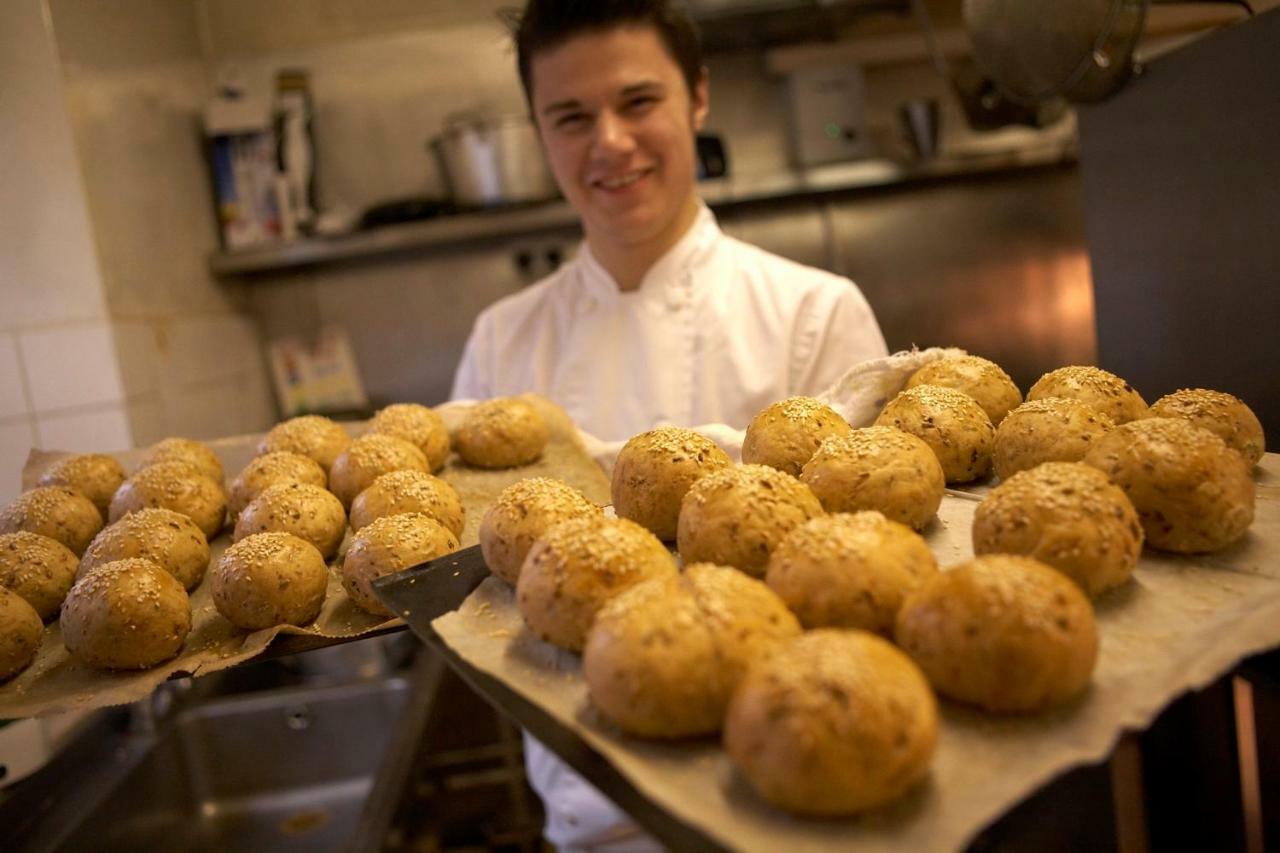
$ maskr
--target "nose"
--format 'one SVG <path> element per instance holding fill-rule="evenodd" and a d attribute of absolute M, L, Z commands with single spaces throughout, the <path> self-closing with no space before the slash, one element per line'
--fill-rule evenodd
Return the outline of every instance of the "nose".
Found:
<path fill-rule="evenodd" d="M 631 153 L 635 146 L 635 140 L 625 119 L 611 110 L 604 110 L 598 115 L 595 127 L 594 149 L 599 156 L 610 157 Z"/>

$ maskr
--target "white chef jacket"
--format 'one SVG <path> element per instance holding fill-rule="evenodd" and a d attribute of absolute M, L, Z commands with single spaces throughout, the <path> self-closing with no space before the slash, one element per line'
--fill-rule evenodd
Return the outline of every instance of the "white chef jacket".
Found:
<path fill-rule="evenodd" d="M 703 205 L 690 231 L 651 268 L 636 291 L 623 293 L 584 243 L 577 256 L 550 277 L 487 308 L 477 320 L 456 375 L 452 398 L 482 399 L 536 391 L 562 406 L 583 431 L 606 441 L 621 441 L 659 425 L 693 426 L 720 423 L 742 430 L 763 407 L 789 396 L 818 393 L 834 383 L 852 364 L 888 355 L 883 335 L 863 295 L 850 280 L 787 260 L 722 234 L 710 210 Z M 529 780 L 547 805 L 546 838 L 563 851 L 586 850 L 634 853 L 662 849 L 615 806 L 535 739 L 524 737 Z"/>

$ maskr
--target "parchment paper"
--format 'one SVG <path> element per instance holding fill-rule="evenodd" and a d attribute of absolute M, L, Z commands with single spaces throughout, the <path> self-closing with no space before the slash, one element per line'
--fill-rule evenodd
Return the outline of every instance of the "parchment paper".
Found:
<path fill-rule="evenodd" d="M 57 619 L 46 626 L 42 645 L 33 663 L 21 674 L 0 686 L 0 720 L 36 716 L 128 703 L 147 697 L 161 682 L 181 673 L 199 676 L 225 669 L 259 655 L 279 633 L 353 639 L 385 627 L 400 624 L 401 620 L 370 614 L 353 605 L 341 586 L 339 568 L 351 536 L 349 532 L 331 565 L 328 591 L 320 616 L 308 627 L 280 626 L 249 633 L 236 628 L 216 612 L 207 578 L 190 594 L 194 625 L 179 656 L 154 668 L 136 672 L 112 672 L 92 669 L 73 660 L 64 647 Z M 552 427 L 548 447 L 538 462 L 518 468 L 492 471 L 469 468 L 452 456 L 439 475 L 457 489 L 467 515 L 461 541 L 463 547 L 477 543 L 478 524 L 485 509 L 507 485 L 527 477 L 547 476 L 565 480 L 600 505 L 609 503 L 609 483 L 582 447 L 567 416 L 544 401 L 537 400 Z M 250 461 L 261 435 L 249 435 L 208 442 L 220 458 L 230 481 Z M 52 462 L 68 453 L 32 451 L 23 473 L 23 488 L 30 488 Z M 211 542 L 211 564 L 232 542 L 229 528 Z M 140 461 L 144 451 L 136 450 L 113 454 L 130 473 Z M 454 427 L 463 413 L 458 407 L 441 407 L 447 424 Z"/>
<path fill-rule="evenodd" d="M 886 810 L 850 820 L 821 821 L 792 818 L 757 799 L 737 775 L 714 738 L 666 744 L 627 738 L 598 717 L 589 704 L 578 657 L 543 643 L 524 630 L 509 586 L 494 577 L 485 581 L 459 610 L 437 619 L 432 626 L 464 660 L 499 679 L 574 729 L 651 800 L 728 847 L 744 850 L 826 851 L 837 847 L 861 851 L 948 850 L 961 848 L 984 826 L 1047 781 L 1071 767 L 1104 759 L 1124 730 L 1145 728 L 1162 708 L 1180 694 L 1213 682 L 1246 656 L 1280 645 L 1280 456 L 1269 454 L 1258 473 L 1258 514 L 1247 538 L 1216 555 L 1182 557 L 1146 550 L 1132 581 L 1095 601 L 1102 649 L 1090 692 L 1069 706 L 1043 715 L 1015 717 L 991 715 L 943 702 L 939 744 L 928 782 L 902 802 Z M 970 529 L 979 496 L 950 492 L 925 536 L 943 568 L 972 557 Z"/>

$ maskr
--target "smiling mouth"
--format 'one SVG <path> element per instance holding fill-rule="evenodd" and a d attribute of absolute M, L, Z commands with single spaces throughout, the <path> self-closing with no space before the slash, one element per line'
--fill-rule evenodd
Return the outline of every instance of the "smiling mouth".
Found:
<path fill-rule="evenodd" d="M 652 169 L 643 169 L 630 172 L 618 176 L 598 180 L 594 182 L 594 185 L 605 190 L 612 191 L 624 189 L 633 185 L 651 173 Z"/>

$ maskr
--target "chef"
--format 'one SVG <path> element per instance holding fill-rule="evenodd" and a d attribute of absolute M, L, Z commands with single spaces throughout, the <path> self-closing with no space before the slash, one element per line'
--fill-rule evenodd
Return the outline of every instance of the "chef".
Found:
<path fill-rule="evenodd" d="M 664 0 L 530 0 L 514 25 L 519 71 L 529 107 L 560 190 L 581 218 L 585 239 L 574 259 L 540 282 L 489 307 L 478 317 L 457 372 L 452 397 L 474 399 L 536 391 L 562 406 L 582 430 L 602 440 L 618 442 L 659 425 L 745 427 L 760 408 L 789 396 L 817 393 L 833 383 L 853 364 L 888 354 L 875 317 L 861 292 L 847 279 L 783 259 L 725 235 L 696 192 L 695 136 L 709 109 L 708 79 L 695 27 L 678 4 Z M 529 779 L 547 806 L 546 838 L 564 850 L 649 850 L 658 846 L 600 794 L 535 741 L 525 737 Z"/>

